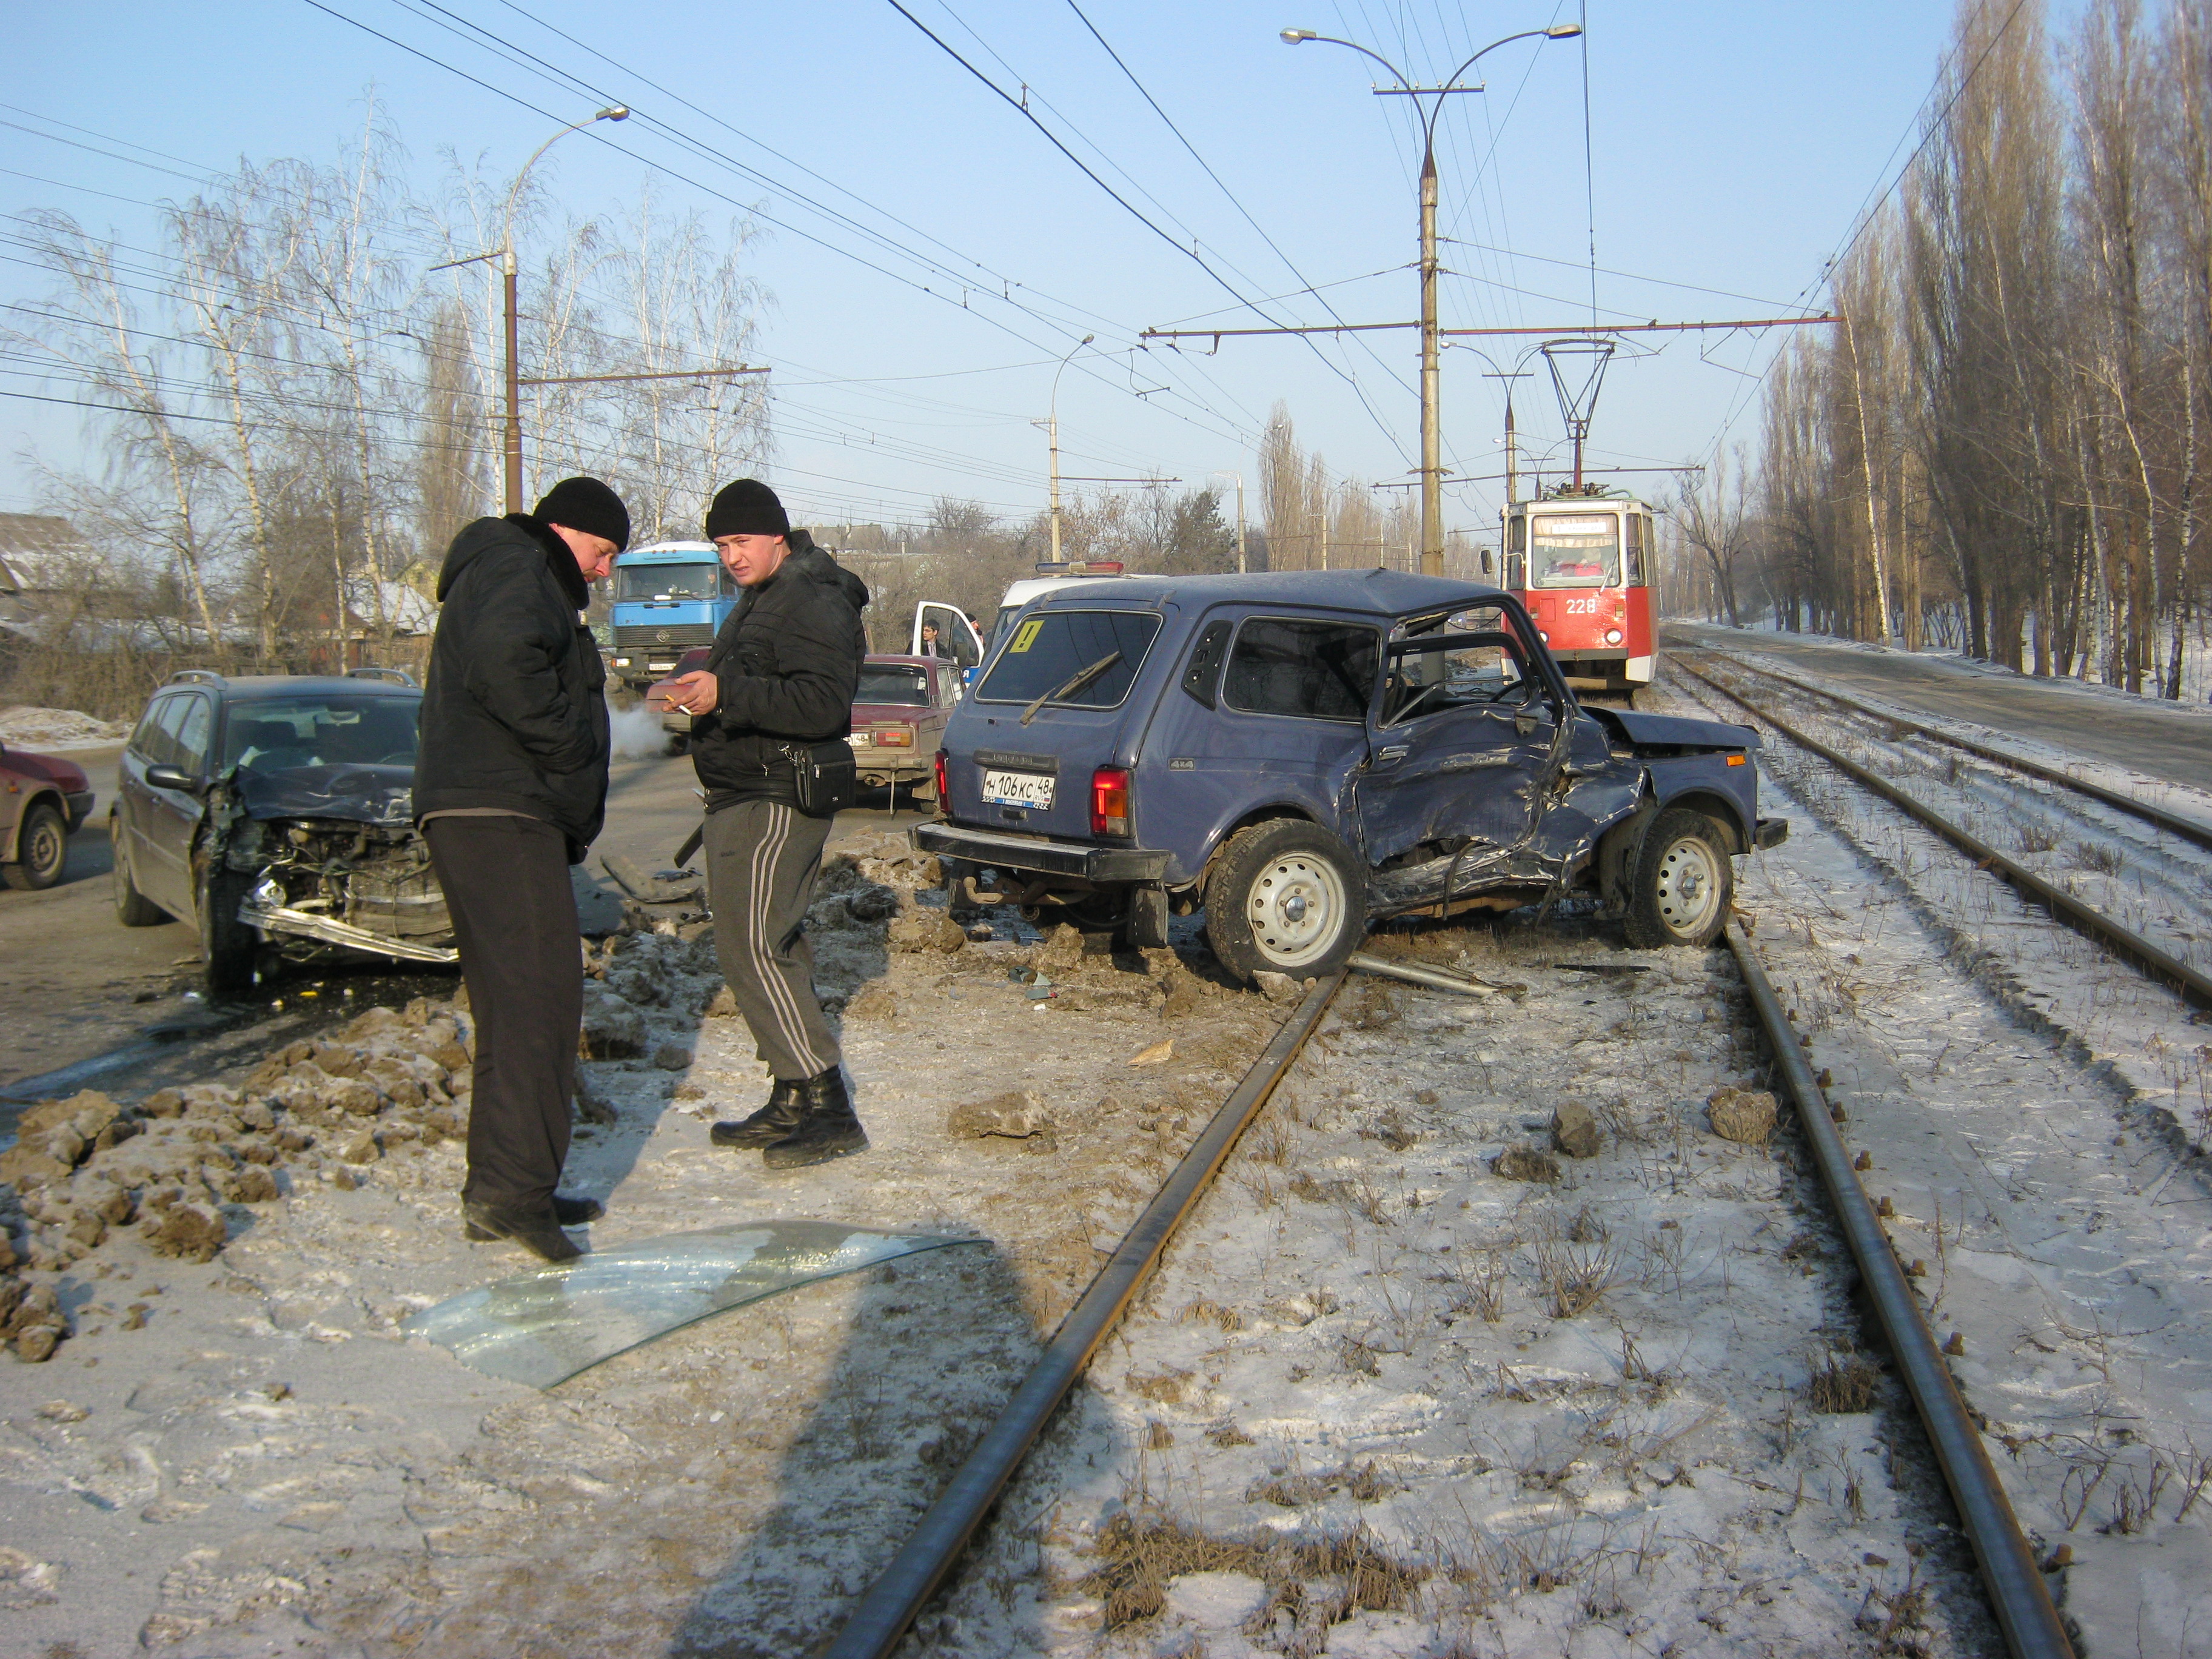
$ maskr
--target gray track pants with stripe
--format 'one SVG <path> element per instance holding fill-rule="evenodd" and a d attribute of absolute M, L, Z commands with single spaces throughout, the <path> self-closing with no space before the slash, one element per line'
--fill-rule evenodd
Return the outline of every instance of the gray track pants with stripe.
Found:
<path fill-rule="evenodd" d="M 817 1076 L 841 1065 L 841 1053 L 812 988 L 812 951 L 802 928 L 832 819 L 806 817 L 789 805 L 757 799 L 713 811 L 707 817 L 704 839 L 717 956 L 726 981 L 757 1042 L 758 1053 L 778 1080 L 794 1081 Z"/>

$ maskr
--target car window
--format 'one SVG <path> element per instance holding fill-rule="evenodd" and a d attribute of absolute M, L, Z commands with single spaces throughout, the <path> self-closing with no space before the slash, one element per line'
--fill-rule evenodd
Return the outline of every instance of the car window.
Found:
<path fill-rule="evenodd" d="M 1534 663 L 1535 649 L 1518 620 L 1502 606 L 1490 605 L 1472 608 L 1393 639 L 1389 647 L 1389 668 L 1384 688 L 1383 725 L 1426 718 L 1448 708 L 1474 704 L 1515 704 L 1543 687 Z M 1435 648 L 1422 648 L 1431 639 Z"/>
<path fill-rule="evenodd" d="M 863 663 L 854 702 L 871 704 L 927 706 L 930 701 L 927 669 L 902 665 Z"/>
<path fill-rule="evenodd" d="M 1222 686 L 1222 699 L 1231 708 L 1245 712 L 1330 720 L 1364 721 L 1376 679 L 1380 633 L 1373 627 L 1328 622 L 1256 617 L 1246 619 L 1238 630 Z"/>
<path fill-rule="evenodd" d="M 363 764 L 414 765 L 420 700 L 414 697 L 354 697 L 338 695 L 263 699 L 232 704 L 224 732 L 223 763 L 264 773 L 314 765 Z"/>
<path fill-rule="evenodd" d="M 1127 695 L 1159 629 L 1162 619 L 1156 612 L 1133 611 L 1047 611 L 1029 616 L 1014 627 L 977 695 L 981 701 L 1025 703 L 1041 697 L 1079 707 L 1116 708 Z"/>
<path fill-rule="evenodd" d="M 177 735 L 175 764 L 197 776 L 205 772 L 212 719 L 212 707 L 205 696 L 190 696 L 179 700 L 185 707 Z"/>
<path fill-rule="evenodd" d="M 181 719 L 180 697 L 177 693 L 157 696 L 151 702 L 128 744 L 130 750 L 149 764 L 168 763 L 165 745 L 173 739 L 173 723 Z M 171 736 L 165 738 L 161 727 L 165 715 L 172 723 Z"/>

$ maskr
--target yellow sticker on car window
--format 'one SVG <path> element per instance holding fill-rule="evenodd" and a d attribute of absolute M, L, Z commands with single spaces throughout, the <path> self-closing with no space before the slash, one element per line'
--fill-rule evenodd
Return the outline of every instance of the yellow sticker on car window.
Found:
<path fill-rule="evenodd" d="M 1010 653 L 1025 653 L 1030 649 L 1042 628 L 1042 617 L 1030 619 L 1021 625 L 1006 647 Z"/>

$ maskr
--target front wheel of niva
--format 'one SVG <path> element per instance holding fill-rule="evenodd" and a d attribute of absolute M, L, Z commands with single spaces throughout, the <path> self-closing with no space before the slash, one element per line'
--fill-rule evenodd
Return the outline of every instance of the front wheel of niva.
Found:
<path fill-rule="evenodd" d="M 1733 875 L 1726 830 L 1702 813 L 1686 808 L 1671 808 L 1658 813 L 1633 853 L 1624 928 L 1628 944 L 1637 948 L 1710 945 L 1719 935 L 1732 906 Z"/>
<path fill-rule="evenodd" d="M 1242 829 L 1223 848 L 1208 879 L 1205 897 L 1207 938 L 1223 966 L 1248 982 L 1257 971 L 1275 971 L 1299 980 L 1333 973 L 1356 948 L 1366 933 L 1364 876 L 1357 856 L 1338 836 L 1304 819 L 1277 819 Z"/>

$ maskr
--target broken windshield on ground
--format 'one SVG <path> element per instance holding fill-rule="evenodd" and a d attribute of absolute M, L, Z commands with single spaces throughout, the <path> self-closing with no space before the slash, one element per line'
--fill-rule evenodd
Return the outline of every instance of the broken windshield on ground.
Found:
<path fill-rule="evenodd" d="M 451 1351 L 462 1362 L 485 1375 L 546 1389 L 602 1361 L 685 1326 L 786 1290 L 912 1254 L 981 1240 L 938 1236 L 894 1234 L 824 1221 L 773 1221 L 675 1234 L 589 1254 L 572 1262 L 543 1266 L 462 1293 L 410 1318 L 404 1328 Z"/>
<path fill-rule="evenodd" d="M 1054 692 L 1086 668 L 1117 653 L 1119 659 L 1053 701 L 1083 707 L 1106 708 L 1118 706 L 1126 696 L 1162 623 L 1158 613 L 1135 611 L 1050 611 L 1030 616 L 1017 624 L 977 694 L 981 700 L 1025 704 Z"/>

